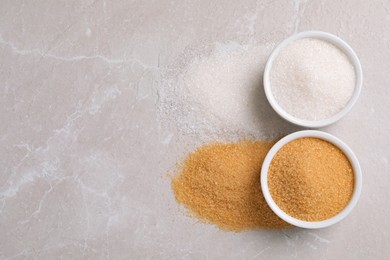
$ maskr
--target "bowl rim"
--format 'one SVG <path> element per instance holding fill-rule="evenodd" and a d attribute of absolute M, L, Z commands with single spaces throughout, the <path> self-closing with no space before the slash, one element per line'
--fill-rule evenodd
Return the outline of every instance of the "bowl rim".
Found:
<path fill-rule="evenodd" d="M 336 224 L 347 216 L 357 204 L 361 193 L 362 185 L 362 177 L 361 168 L 358 159 L 350 148 L 346 144 L 336 137 L 330 134 L 321 131 L 313 130 L 303 130 L 288 135 L 277 142 L 271 149 L 266 156 L 261 169 L 261 175 L 260 179 L 262 192 L 267 203 L 273 212 L 283 220 L 295 226 L 303 228 L 311 229 L 324 228 Z M 321 221 L 314 221 L 312 222 L 300 220 L 289 215 L 279 208 L 279 207 L 273 199 L 268 188 L 268 170 L 272 160 L 277 152 L 286 144 L 294 140 L 306 137 L 312 137 L 321 139 L 330 142 L 339 148 L 348 158 L 352 166 L 354 174 L 354 190 L 350 201 L 344 209 L 336 215 L 328 219 Z"/>
<path fill-rule="evenodd" d="M 350 111 L 355 104 L 359 97 L 362 89 L 363 77 L 362 67 L 358 57 L 352 47 L 339 37 L 330 33 L 319 31 L 305 31 L 292 35 L 284 40 L 276 46 L 269 57 L 265 66 L 263 80 L 264 90 L 268 101 L 277 114 L 286 120 L 296 125 L 311 128 L 318 128 L 330 125 L 338 121 L 350 112 Z M 270 78 L 270 73 L 275 59 L 283 48 L 292 42 L 304 38 L 314 38 L 326 41 L 334 45 L 346 54 L 353 66 L 355 71 L 355 87 L 352 96 L 344 108 L 330 118 L 314 121 L 307 120 L 298 118 L 293 116 L 284 110 L 277 102 L 272 94 Z"/>

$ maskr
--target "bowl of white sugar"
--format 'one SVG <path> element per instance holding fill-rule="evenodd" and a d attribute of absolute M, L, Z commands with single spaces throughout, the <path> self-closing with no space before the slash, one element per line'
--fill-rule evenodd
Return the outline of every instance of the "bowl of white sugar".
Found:
<path fill-rule="evenodd" d="M 335 123 L 348 113 L 356 102 L 361 92 L 363 78 L 361 64 L 354 50 L 343 40 L 332 34 L 319 31 L 306 31 L 294 35 L 281 42 L 271 53 L 264 70 L 264 86 L 266 97 L 273 108 L 281 117 L 294 124 L 310 128 L 319 128 Z"/>

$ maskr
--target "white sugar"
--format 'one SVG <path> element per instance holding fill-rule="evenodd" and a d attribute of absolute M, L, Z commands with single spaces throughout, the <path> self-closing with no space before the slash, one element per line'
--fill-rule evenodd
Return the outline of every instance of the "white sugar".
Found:
<path fill-rule="evenodd" d="M 256 46 L 240 45 L 236 43 L 217 44 L 208 56 L 204 54 L 190 58 L 186 65 L 180 73 L 173 74 L 169 83 L 162 86 L 159 91 L 159 101 L 160 115 L 164 123 L 168 122 L 173 123 L 175 128 L 186 134 L 194 134 L 202 139 L 215 138 L 233 139 L 243 137 L 271 137 L 279 134 L 281 121 L 275 114 L 265 98 L 262 81 L 264 67 L 273 45 L 262 45 Z"/>
<path fill-rule="evenodd" d="M 309 38 L 305 38 L 293 42 L 282 49 L 276 58 L 270 72 L 270 80 L 272 92 L 278 104 L 288 113 L 298 118 L 308 120 L 320 120 L 329 118 L 336 114 L 343 109 L 350 99 L 353 93 L 355 85 L 355 74 L 353 66 L 346 55 L 338 48 L 332 44 L 321 40 Z"/>

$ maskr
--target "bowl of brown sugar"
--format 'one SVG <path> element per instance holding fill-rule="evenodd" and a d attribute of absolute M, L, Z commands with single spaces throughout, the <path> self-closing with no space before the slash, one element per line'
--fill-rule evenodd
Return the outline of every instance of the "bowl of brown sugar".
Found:
<path fill-rule="evenodd" d="M 362 175 L 359 163 L 354 153 L 344 142 L 334 136 L 324 132 L 312 130 L 306 130 L 293 133 L 279 140 L 267 154 L 261 169 L 261 186 L 264 197 L 273 212 L 285 221 L 295 226 L 312 229 L 328 227 L 344 219 L 356 205 L 360 195 L 362 186 Z"/>

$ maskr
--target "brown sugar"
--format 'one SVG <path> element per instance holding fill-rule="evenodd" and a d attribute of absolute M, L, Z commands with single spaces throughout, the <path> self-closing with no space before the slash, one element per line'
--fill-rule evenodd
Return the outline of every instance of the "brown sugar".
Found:
<path fill-rule="evenodd" d="M 263 160 L 273 143 L 266 142 L 240 141 L 242 142 L 228 144 L 220 143 L 214 143 L 200 147 L 195 151 L 189 155 L 183 164 L 179 175 L 173 178 L 172 183 L 172 187 L 177 200 L 188 208 L 191 214 L 207 222 L 213 223 L 223 229 L 237 231 L 261 228 L 282 228 L 290 225 L 276 216 L 268 206 L 261 192 L 260 179 L 260 173 Z"/>
<path fill-rule="evenodd" d="M 278 206 L 286 213 L 298 219 L 309 221 L 320 221 L 325 220 L 334 216 L 344 209 L 350 200 L 354 189 L 354 176 L 352 167 L 346 155 L 338 148 L 329 142 L 316 138 L 300 138 L 289 143 L 280 149 L 271 162 L 268 173 L 268 183 L 270 192 L 272 197 Z"/>

